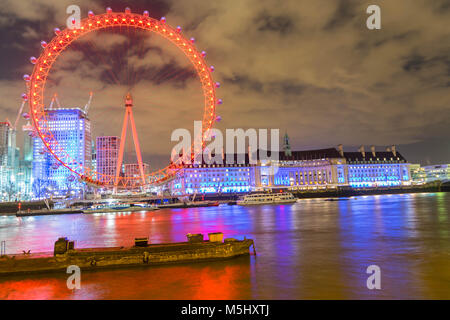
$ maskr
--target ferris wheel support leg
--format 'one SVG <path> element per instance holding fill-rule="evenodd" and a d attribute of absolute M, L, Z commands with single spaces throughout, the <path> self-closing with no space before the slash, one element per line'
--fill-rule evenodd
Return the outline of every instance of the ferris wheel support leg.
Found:
<path fill-rule="evenodd" d="M 117 191 L 117 187 L 119 183 L 119 179 L 121 171 L 121 168 L 123 160 L 123 156 L 126 138 L 127 126 L 128 122 L 129 110 L 127 109 L 125 113 L 125 115 L 122 130 L 120 144 L 118 158 L 116 169 L 116 175 L 114 193 L 118 192 Z"/>
<path fill-rule="evenodd" d="M 132 130 L 133 137 L 138 163 L 139 168 L 142 181 L 143 185 L 145 185 L 145 176 L 142 159 L 140 147 L 137 132 L 135 125 L 134 118 L 132 111 L 130 109 L 130 119 Z"/>

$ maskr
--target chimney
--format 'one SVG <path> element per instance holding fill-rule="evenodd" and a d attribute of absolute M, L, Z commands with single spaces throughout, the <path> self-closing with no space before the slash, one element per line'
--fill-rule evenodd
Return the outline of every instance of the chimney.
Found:
<path fill-rule="evenodd" d="M 340 143 L 337 147 L 339 152 L 342 158 L 343 157 L 344 157 L 343 145 L 341 144 Z"/>
<path fill-rule="evenodd" d="M 365 157 L 365 152 L 364 145 L 361 145 L 359 149 L 358 150 L 362 155 L 364 159 Z"/>
<path fill-rule="evenodd" d="M 396 151 L 396 147 L 397 146 L 393 145 L 391 147 L 392 152 L 394 156 L 397 156 Z"/>
<path fill-rule="evenodd" d="M 372 156 L 375 157 L 376 157 L 375 146 L 373 145 L 369 148 L 371 148 Z"/>

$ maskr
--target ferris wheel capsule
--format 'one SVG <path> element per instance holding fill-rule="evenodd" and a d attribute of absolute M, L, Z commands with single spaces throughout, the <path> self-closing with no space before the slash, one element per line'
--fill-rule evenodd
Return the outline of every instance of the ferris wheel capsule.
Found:
<path fill-rule="evenodd" d="M 206 51 L 202 51 L 201 53 L 202 57 L 206 57 L 207 54 Z"/>
<path fill-rule="evenodd" d="M 215 71 L 215 67 L 214 66 L 210 66 L 210 71 L 213 72 Z"/>
<path fill-rule="evenodd" d="M 144 18 L 145 17 L 148 17 L 149 15 L 149 11 L 145 10 L 143 13 Z"/>
<path fill-rule="evenodd" d="M 218 82 L 216 82 L 215 85 L 216 88 L 219 88 L 220 87 L 220 83 Z"/>
<path fill-rule="evenodd" d="M 221 116 L 217 116 L 215 120 L 217 121 L 215 122 L 220 122 L 222 118 Z"/>
<path fill-rule="evenodd" d="M 177 26 L 176 30 L 179 34 L 182 30 L 182 27 L 181 26 Z"/>
<path fill-rule="evenodd" d="M 21 96 L 24 101 L 27 101 L 28 100 L 28 96 L 24 93 L 22 93 Z"/>
<path fill-rule="evenodd" d="M 45 41 L 41 41 L 41 47 L 44 48 L 47 46 L 47 42 Z"/>
<path fill-rule="evenodd" d="M 222 99 L 218 99 L 217 102 L 218 105 L 222 105 L 223 104 L 223 100 Z"/>
<path fill-rule="evenodd" d="M 106 10 L 106 11 L 108 14 L 112 13 L 112 8 L 111 7 L 107 7 Z"/>
<path fill-rule="evenodd" d="M 26 74 L 23 76 L 23 79 L 28 82 L 28 81 L 32 80 L 31 79 L 30 75 Z"/>
<path fill-rule="evenodd" d="M 61 32 L 59 28 L 54 28 L 54 31 L 55 35 L 59 35 Z"/>
<path fill-rule="evenodd" d="M 91 18 L 95 16 L 92 10 L 89 10 L 88 13 L 88 17 Z"/>
<path fill-rule="evenodd" d="M 131 12 L 131 9 L 128 7 L 125 8 L 125 13 L 128 14 L 132 13 Z"/>
<path fill-rule="evenodd" d="M 163 23 L 167 22 L 166 21 L 166 18 L 165 17 L 161 17 L 160 21 Z"/>
<path fill-rule="evenodd" d="M 190 40 L 191 43 L 195 43 L 195 38 L 191 37 Z"/>
<path fill-rule="evenodd" d="M 33 56 L 31 58 L 30 56 L 30 61 L 32 64 L 36 64 L 37 58 Z"/>
<path fill-rule="evenodd" d="M 22 115 L 23 118 L 27 120 L 30 119 L 30 115 L 26 112 L 25 111 Z"/>

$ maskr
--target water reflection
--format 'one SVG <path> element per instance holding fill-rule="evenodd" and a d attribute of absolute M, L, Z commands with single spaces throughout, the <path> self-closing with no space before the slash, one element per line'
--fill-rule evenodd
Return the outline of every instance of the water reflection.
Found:
<path fill-rule="evenodd" d="M 406 298 L 450 298 L 450 218 L 450 193 L 422 194 L 359 197 L 344 201 L 326 201 L 322 199 L 301 200 L 294 205 L 249 207 L 225 206 L 206 208 L 178 209 L 134 213 L 51 216 L 28 218 L 0 217 L 0 240 L 7 240 L 7 253 L 19 253 L 23 250 L 51 251 L 55 240 L 62 235 L 77 240 L 77 247 L 106 246 L 130 246 L 135 237 L 148 237 L 152 243 L 184 241 L 186 233 L 204 233 L 223 231 L 226 237 L 242 238 L 246 236 L 254 239 L 258 255 L 219 262 L 104 271 L 83 273 L 81 290 L 71 293 L 65 286 L 66 274 L 60 274 L 0 279 L 0 299 L 9 299 L 235 299 Z M 382 273 L 382 290 L 367 290 L 366 285 L 366 267 L 372 264 L 380 266 Z"/>

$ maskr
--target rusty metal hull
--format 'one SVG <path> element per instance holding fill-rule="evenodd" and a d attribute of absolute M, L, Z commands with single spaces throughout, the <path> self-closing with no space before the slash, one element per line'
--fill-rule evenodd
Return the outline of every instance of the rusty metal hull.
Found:
<path fill-rule="evenodd" d="M 70 250 L 63 254 L 54 256 L 49 253 L 40 253 L 24 255 L 11 255 L 0 257 L 0 276 L 19 274 L 51 272 L 65 270 L 71 265 L 76 265 L 83 270 L 95 270 L 104 268 L 136 266 L 146 266 L 176 263 L 189 263 L 213 260 L 227 259 L 244 255 L 249 255 L 249 249 L 253 244 L 253 240 L 248 239 L 244 240 L 240 240 L 221 242 L 211 242 L 207 241 L 196 243 L 191 243 L 187 242 L 166 244 L 155 244 L 144 247 L 131 247 L 95 248 Z"/>

